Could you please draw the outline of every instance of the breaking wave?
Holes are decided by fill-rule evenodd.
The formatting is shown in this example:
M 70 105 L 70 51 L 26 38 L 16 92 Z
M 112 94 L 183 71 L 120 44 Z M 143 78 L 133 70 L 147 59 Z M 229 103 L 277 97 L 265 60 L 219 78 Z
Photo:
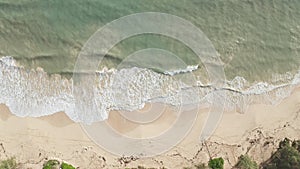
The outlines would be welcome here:
M 182 69 L 181 71 L 181 69 L 168 71 L 165 71 L 164 74 L 173 76 L 177 74 L 184 73 L 192 72 L 193 71 L 198 69 L 199 65 L 194 65 L 190 66 L 187 66 L 186 69 Z
M 290 73 L 275 76 L 273 83 L 262 82 L 250 84 L 242 77 L 236 77 L 231 81 L 227 81 L 223 88 L 217 89 L 209 85 L 203 85 L 199 80 L 195 80 L 192 84 L 188 83 L 181 79 L 175 78 L 175 74 L 191 72 L 199 67 L 197 66 L 190 66 L 183 70 L 179 70 L 162 73 L 157 73 L 151 70 L 136 67 L 117 70 L 113 69 L 100 71 L 96 72 L 95 81 L 93 93 L 95 97 L 91 98 L 93 105 L 98 112 L 91 116 L 77 113 L 75 107 L 76 102 L 73 93 L 73 81 L 62 77 L 59 75 L 49 75 L 40 68 L 33 70 L 28 70 L 20 66 L 17 66 L 16 61 L 11 57 L 7 56 L 0 59 L 0 103 L 6 104 L 10 109 L 13 114 L 23 117 L 29 116 L 34 117 L 49 115 L 63 110 L 73 121 L 78 122 L 89 123 L 104 120 L 108 117 L 109 110 L 126 110 L 130 111 L 142 108 L 145 103 L 154 102 L 160 102 L 176 106 L 195 104 L 206 106 L 211 105 L 213 93 L 218 90 L 223 90 L 226 92 L 225 105 L 225 110 L 230 111 L 235 110 L 242 113 L 245 112 L 250 104 L 258 103 L 269 104 L 276 104 L 286 97 L 290 95 L 293 89 L 300 84 L 300 70 L 294 75 Z M 197 76 L 193 78 L 199 79 Z

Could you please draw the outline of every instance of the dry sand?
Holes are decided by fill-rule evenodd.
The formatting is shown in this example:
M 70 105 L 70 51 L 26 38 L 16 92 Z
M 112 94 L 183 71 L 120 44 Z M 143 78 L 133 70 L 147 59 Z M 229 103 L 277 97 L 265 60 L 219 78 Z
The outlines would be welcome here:
M 201 162 L 208 162 L 209 156 L 218 157 L 222 156 L 225 160 L 225 168 L 231 168 L 236 162 L 239 155 L 247 153 L 259 163 L 269 158 L 272 152 L 275 151 L 279 141 L 286 137 L 293 139 L 300 139 L 300 87 L 294 90 L 293 94 L 277 105 L 262 105 L 256 104 L 249 107 L 248 111 L 243 114 L 235 112 L 226 112 L 220 122 L 218 127 L 214 133 L 206 143 L 207 146 L 199 142 L 199 135 L 209 111 L 208 109 L 201 109 L 195 124 L 192 130 L 182 142 L 164 154 L 155 157 L 138 159 L 130 157 L 118 157 L 104 150 L 95 144 L 85 133 L 79 124 L 71 121 L 64 113 L 60 112 L 47 117 L 35 118 L 25 118 L 17 117 L 11 114 L 5 105 L 0 105 L 0 159 L 5 159 L 12 156 L 16 157 L 17 161 L 22 164 L 22 168 L 40 169 L 47 159 L 56 159 L 63 160 L 74 165 L 82 169 L 119 168 L 143 166 L 148 167 L 164 167 L 174 169 L 192 166 Z M 143 138 L 153 136 L 159 131 L 167 129 L 171 127 L 177 116 L 172 107 L 165 107 L 164 111 L 160 117 L 151 124 L 138 125 L 123 118 L 119 112 L 112 112 L 107 122 L 117 131 L 129 137 Z M 151 109 L 151 105 L 147 105 L 144 110 Z

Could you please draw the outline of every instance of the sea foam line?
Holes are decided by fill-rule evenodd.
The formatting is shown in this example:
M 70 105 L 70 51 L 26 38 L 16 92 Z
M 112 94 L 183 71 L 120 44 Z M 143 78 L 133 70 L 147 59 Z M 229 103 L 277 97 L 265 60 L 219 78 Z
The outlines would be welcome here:
M 196 82 L 188 85 L 181 81 L 178 81 L 169 74 L 160 74 L 148 69 L 137 68 L 133 68 L 117 70 L 113 69 L 100 71 L 96 73 L 95 80 L 100 83 L 95 84 L 93 92 L 96 97 L 92 98 L 93 108 L 95 113 L 91 114 L 77 113 L 82 111 L 78 111 L 73 93 L 73 81 L 63 78 L 59 75 L 49 75 L 41 69 L 29 70 L 18 66 L 15 60 L 10 56 L 0 58 L 0 103 L 6 104 L 10 109 L 12 113 L 18 116 L 24 117 L 28 116 L 33 117 L 38 117 L 52 114 L 63 110 L 72 120 L 76 122 L 91 123 L 97 121 L 105 120 L 108 116 L 109 111 L 114 110 L 128 110 L 130 111 L 142 108 L 145 103 L 150 102 L 160 102 L 176 106 L 195 104 L 209 105 L 213 100 L 213 94 L 216 89 L 212 86 L 200 86 L 201 82 Z M 247 85 L 247 81 L 241 77 L 237 77 L 231 81 L 228 81 L 222 90 L 226 91 L 225 106 L 225 110 L 236 110 L 241 112 L 245 112 L 250 104 L 257 103 L 276 104 L 289 95 L 296 86 L 300 84 L 300 70 L 298 73 L 284 83 L 278 85 L 274 85 L 264 82 Z M 178 70 L 173 74 L 194 71 L 198 66 L 192 66 L 182 71 Z M 80 108 L 84 109 L 89 103 L 82 102 Z

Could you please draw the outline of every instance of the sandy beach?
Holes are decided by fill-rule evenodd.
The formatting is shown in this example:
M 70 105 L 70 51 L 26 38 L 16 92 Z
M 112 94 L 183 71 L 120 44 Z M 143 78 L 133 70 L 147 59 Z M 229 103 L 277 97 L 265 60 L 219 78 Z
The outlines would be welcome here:
M 293 91 L 292 95 L 285 99 L 279 105 L 266 105 L 260 104 L 250 105 L 248 111 L 242 114 L 237 112 L 225 112 L 217 128 L 212 136 L 206 142 L 207 147 L 199 141 L 199 134 L 205 121 L 209 111 L 208 109 L 201 109 L 196 120 L 196 122 L 191 131 L 183 141 L 175 147 L 161 155 L 147 158 L 119 157 L 104 150 L 94 143 L 87 135 L 79 124 L 71 121 L 62 111 L 52 115 L 38 118 L 23 118 L 14 116 L 5 105 L 0 105 L 0 159 L 5 159 L 9 157 L 16 157 L 18 163 L 22 164 L 22 168 L 40 169 L 47 159 L 57 159 L 65 161 L 81 169 L 117 168 L 134 167 L 140 166 L 157 168 L 164 167 L 174 169 L 192 166 L 201 162 L 206 163 L 210 157 L 223 157 L 225 160 L 225 168 L 231 168 L 236 162 L 239 156 L 246 153 L 258 162 L 262 162 L 270 157 L 271 153 L 275 151 L 279 141 L 286 137 L 293 139 L 300 139 L 300 86 Z M 137 125 L 125 119 L 117 112 L 111 112 L 109 118 L 106 122 L 110 124 L 115 130 L 129 137 L 138 137 L 142 138 L 154 136 L 157 130 L 164 130 L 168 129 L 176 118 L 176 114 L 172 112 L 172 107 L 166 107 L 162 113 L 156 121 L 148 125 Z M 148 105 L 143 109 L 150 109 Z

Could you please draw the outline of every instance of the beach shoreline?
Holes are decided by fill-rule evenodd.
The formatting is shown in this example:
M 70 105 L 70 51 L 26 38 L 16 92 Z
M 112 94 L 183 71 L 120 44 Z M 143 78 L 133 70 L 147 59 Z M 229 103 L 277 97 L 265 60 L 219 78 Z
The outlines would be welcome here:
M 79 123 L 75 123 L 71 120 L 62 112 L 47 116 L 37 118 L 27 117 L 23 118 L 12 115 L 9 110 L 4 104 L 0 105 L 0 142 L 2 146 L 0 150 L 0 159 L 5 159 L 9 157 L 16 157 L 17 161 L 26 168 L 41 168 L 46 159 L 58 159 L 66 161 L 75 166 L 81 168 L 116 168 L 135 167 L 139 166 L 150 167 L 182 168 L 192 166 L 199 163 L 206 163 L 210 157 L 223 157 L 225 160 L 225 168 L 230 168 L 236 163 L 238 156 L 246 153 L 259 163 L 267 160 L 276 149 L 279 142 L 286 137 L 293 139 L 300 139 L 300 127 L 297 125 L 300 121 L 300 87 L 298 86 L 289 97 L 285 98 L 279 105 L 270 105 L 258 104 L 250 105 L 247 111 L 243 114 L 236 112 L 225 112 L 214 134 L 205 142 L 208 147 L 208 151 L 199 140 L 201 130 L 209 112 L 209 109 L 201 109 L 195 124 L 189 134 L 180 143 L 170 150 L 160 155 L 153 157 L 137 159 L 133 158 L 119 157 L 104 150 L 94 143 L 86 134 Z M 122 131 L 132 137 L 136 136 L 133 132 L 149 131 L 150 134 L 164 123 L 162 121 L 155 126 L 145 127 L 135 126 L 129 131 Z M 125 128 L 120 125 L 119 120 L 110 120 L 113 118 L 121 118 L 112 114 L 108 121 L 118 129 Z M 168 115 L 162 119 L 168 120 Z

